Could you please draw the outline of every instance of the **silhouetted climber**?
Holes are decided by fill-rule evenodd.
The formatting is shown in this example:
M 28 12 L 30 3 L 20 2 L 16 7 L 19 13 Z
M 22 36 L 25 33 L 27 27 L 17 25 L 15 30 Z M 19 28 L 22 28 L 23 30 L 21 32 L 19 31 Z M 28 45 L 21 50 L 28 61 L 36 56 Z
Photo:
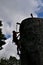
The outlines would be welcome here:
M 30 14 L 33 19 L 33 14 L 32 13 Z
M 20 42 L 19 39 L 16 38 L 18 38 L 17 35 L 18 32 L 13 31 L 13 43 L 14 41 L 17 46 L 17 54 L 19 55 L 20 46 Z

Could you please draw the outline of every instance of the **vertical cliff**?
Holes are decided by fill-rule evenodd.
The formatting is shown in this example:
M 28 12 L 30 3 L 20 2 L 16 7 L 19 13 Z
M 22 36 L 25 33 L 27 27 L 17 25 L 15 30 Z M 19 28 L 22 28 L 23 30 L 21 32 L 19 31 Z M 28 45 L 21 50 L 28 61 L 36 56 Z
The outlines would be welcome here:
M 31 64 L 36 65 L 43 65 L 43 19 L 41 18 L 28 18 L 24 20 L 23 20 L 20 26 L 20 34 L 21 48 L 21 57 L 20 55 L 21 59 L 21 65 L 33 65 Z

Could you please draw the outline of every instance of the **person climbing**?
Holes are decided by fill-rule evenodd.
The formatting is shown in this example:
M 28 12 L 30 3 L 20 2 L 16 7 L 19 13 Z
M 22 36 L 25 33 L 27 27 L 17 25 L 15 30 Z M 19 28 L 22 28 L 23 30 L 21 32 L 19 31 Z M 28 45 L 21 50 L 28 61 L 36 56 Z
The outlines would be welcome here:
M 13 43 L 14 41 L 17 46 L 17 53 L 19 56 L 20 46 L 20 40 L 18 38 L 17 33 L 19 32 L 13 31 Z

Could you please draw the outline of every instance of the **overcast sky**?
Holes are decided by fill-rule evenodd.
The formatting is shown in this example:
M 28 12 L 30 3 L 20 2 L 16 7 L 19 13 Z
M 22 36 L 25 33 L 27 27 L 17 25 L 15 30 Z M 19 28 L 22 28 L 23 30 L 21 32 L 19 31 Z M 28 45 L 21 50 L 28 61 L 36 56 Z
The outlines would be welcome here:
M 0 0 L 0 18 L 3 22 L 3 27 L 2 32 L 5 34 L 8 39 L 6 41 L 7 44 L 3 46 L 6 47 L 1 51 L 0 52 L 0 57 L 9 57 L 11 55 L 16 56 L 18 59 L 17 52 L 15 45 L 12 44 L 12 31 L 15 30 L 16 30 L 16 23 L 19 22 L 20 22 L 24 19 L 30 17 L 30 13 L 33 13 L 33 16 L 36 17 L 43 17 L 43 0 Z M 9 39 L 9 37 L 10 37 L 10 38 Z M 3 51 L 3 52 L 2 53 L 2 51 Z

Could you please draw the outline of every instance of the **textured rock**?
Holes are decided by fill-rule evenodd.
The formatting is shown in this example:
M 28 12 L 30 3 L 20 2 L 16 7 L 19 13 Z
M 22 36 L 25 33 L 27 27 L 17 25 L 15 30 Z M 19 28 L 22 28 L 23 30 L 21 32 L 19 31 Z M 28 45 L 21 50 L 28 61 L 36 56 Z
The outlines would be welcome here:
M 20 34 L 21 48 L 21 57 L 20 55 L 21 59 L 21 65 L 33 65 L 31 64 L 36 65 L 43 65 L 43 19 L 41 18 L 28 18 L 24 20 L 23 20 L 20 26 Z

